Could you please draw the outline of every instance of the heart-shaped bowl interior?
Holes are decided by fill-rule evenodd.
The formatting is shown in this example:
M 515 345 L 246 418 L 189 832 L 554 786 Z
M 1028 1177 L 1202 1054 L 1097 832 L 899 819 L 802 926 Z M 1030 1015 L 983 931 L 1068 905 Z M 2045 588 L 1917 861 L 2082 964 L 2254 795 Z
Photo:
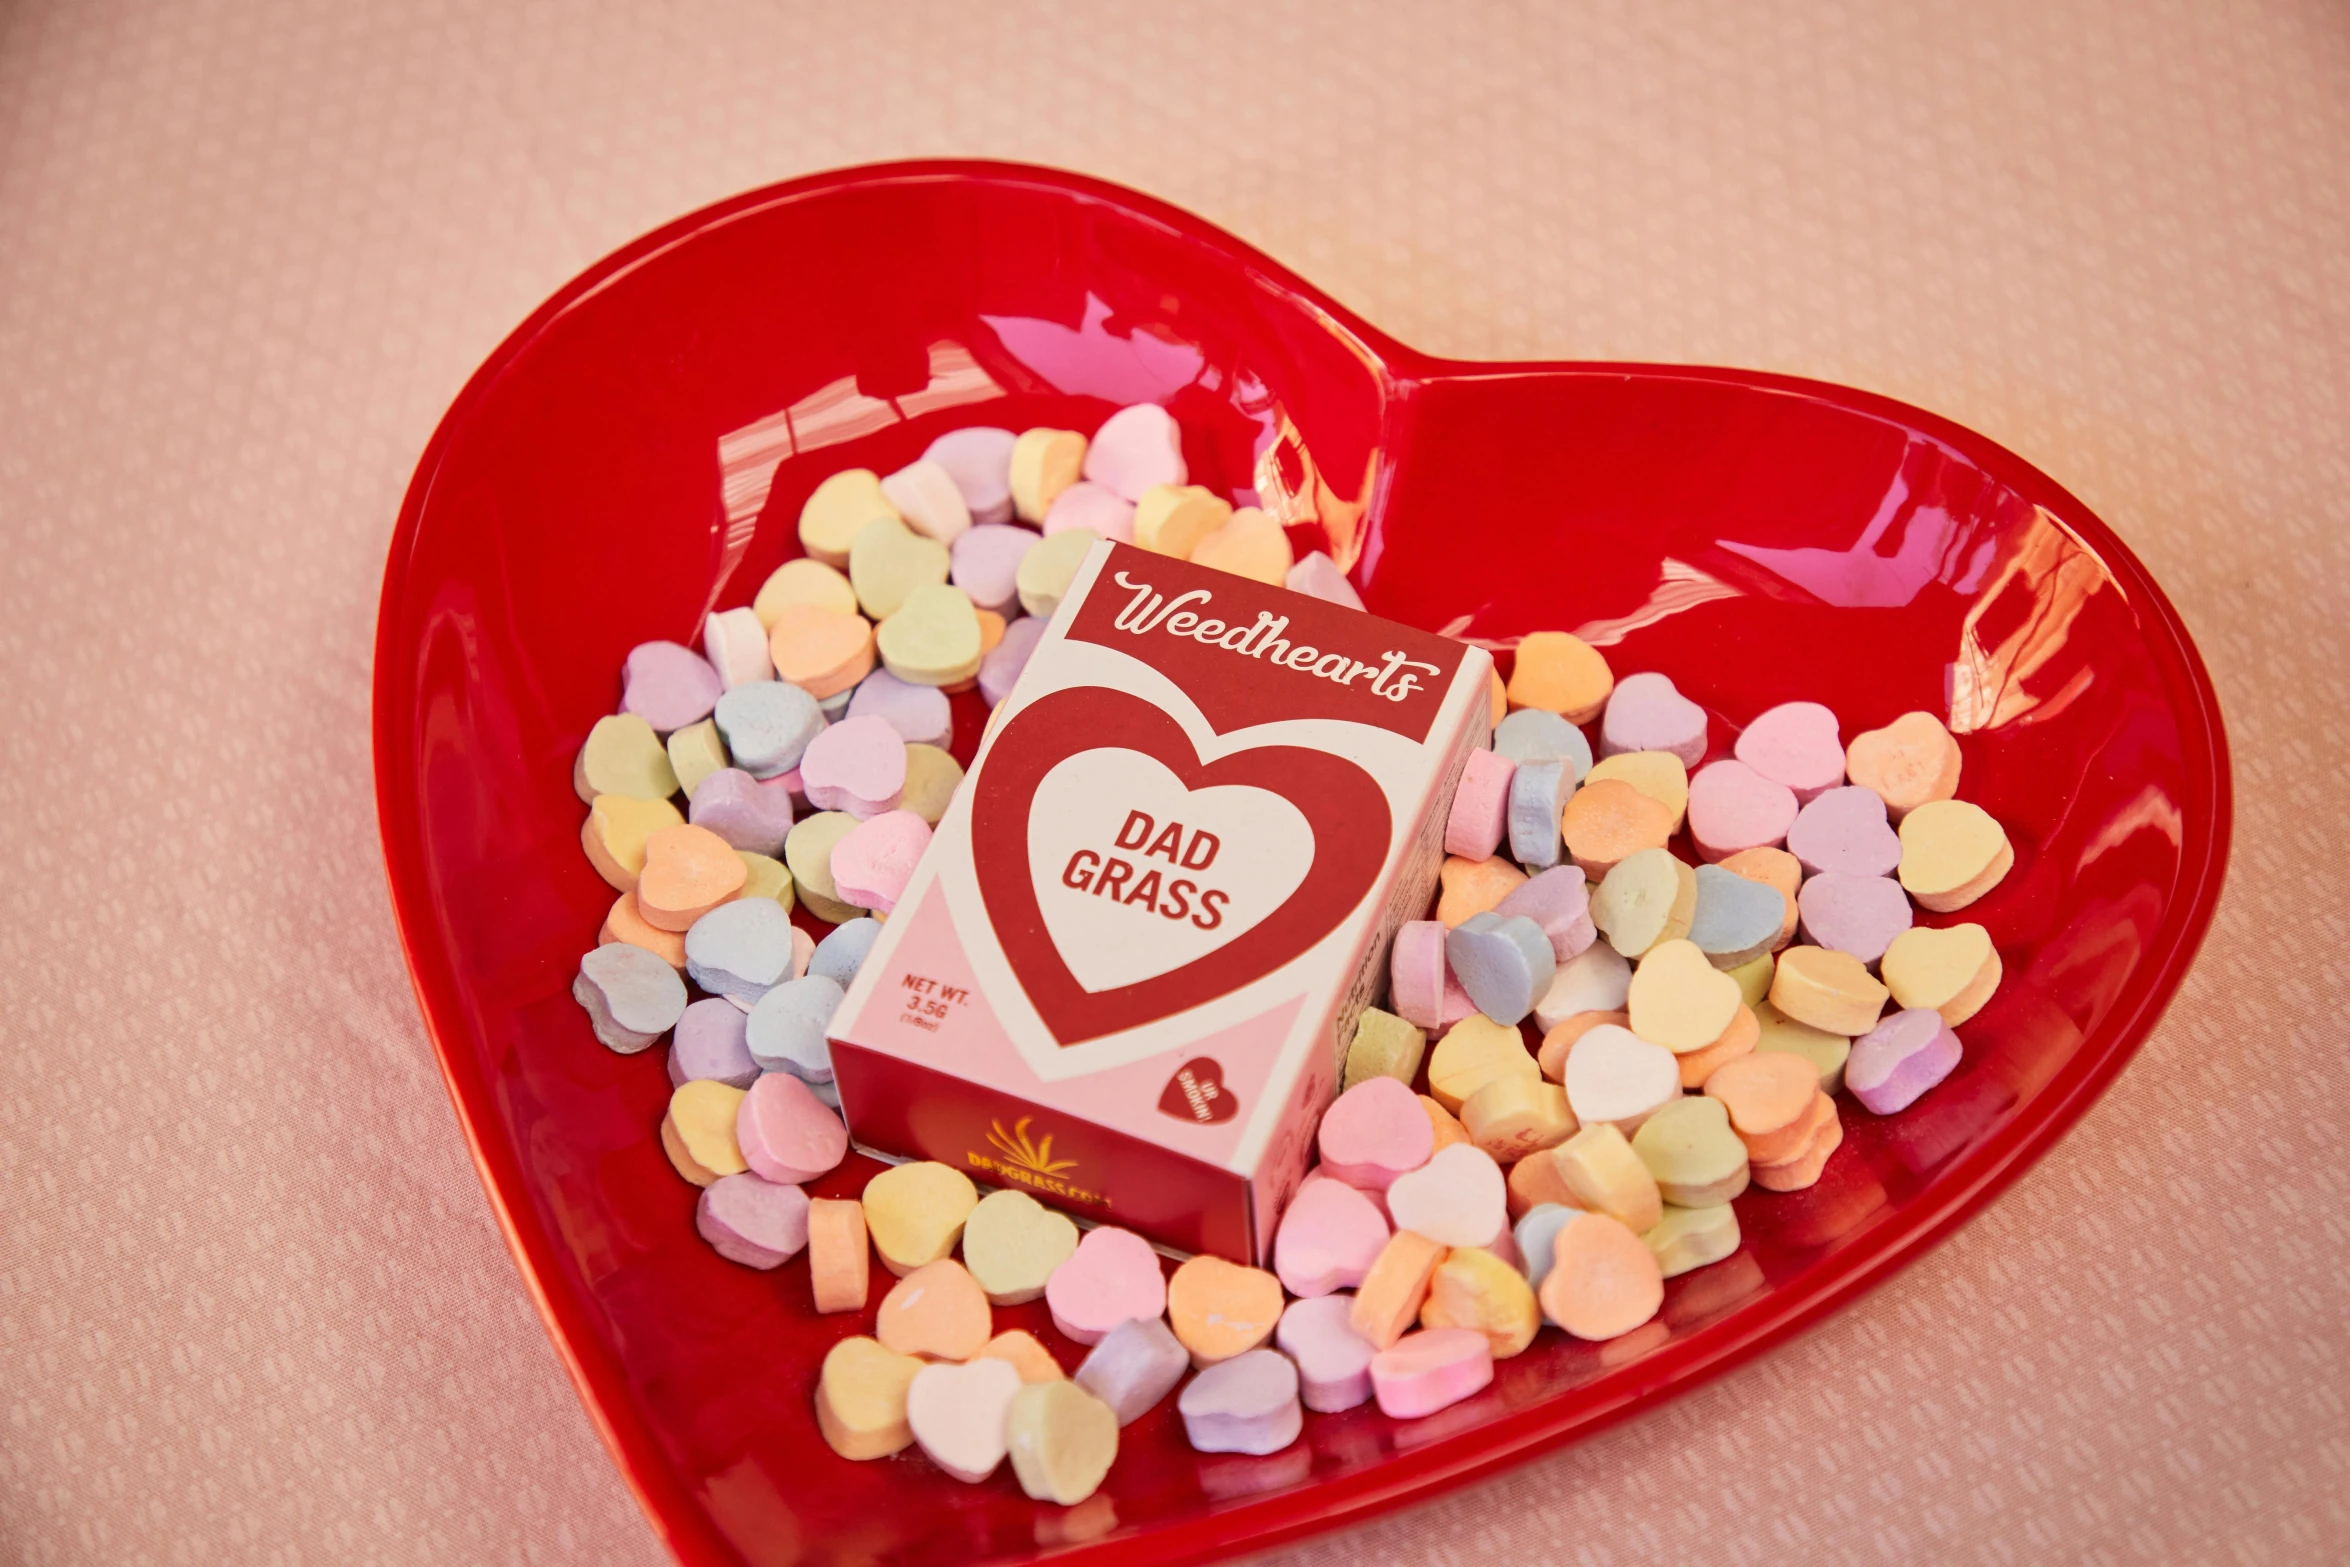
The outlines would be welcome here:
M 2217 897 L 2229 827 L 2225 746 L 2210 683 L 2168 603 L 2107 527 L 2031 465 L 1949 422 L 1867 394 L 1761 374 L 1629 365 L 1469 365 L 1436 361 L 1391 341 L 1245 245 L 1166 205 L 1079 177 L 1005 165 L 931 163 L 852 170 L 759 191 L 687 218 L 598 263 L 518 328 L 468 384 L 423 455 L 394 538 L 379 621 L 374 712 L 380 813 L 399 925 L 433 1041 L 493 1202 L 585 1401 L 667 1541 L 687 1562 L 966 1562 L 1096 1552 L 1126 1563 L 1198 1558 L 1322 1527 L 1503 1464 L 1727 1367 L 1850 1298 L 1961 1221 L 2065 1130 L 2144 1038 L 2190 960 Z M 668 1168 L 655 1136 L 669 1089 L 659 1050 L 624 1059 L 597 1045 L 568 985 L 613 896 L 582 856 L 571 760 L 592 723 L 615 706 L 622 655 L 649 638 L 695 642 L 704 610 L 744 603 L 795 543 L 799 505 L 820 478 L 851 465 L 888 471 L 960 424 L 1090 429 L 1116 405 L 1161 401 L 1182 421 L 1194 481 L 1262 505 L 1350 568 L 1375 612 L 1506 650 L 1524 631 L 1569 628 L 1602 647 L 1617 671 L 1663 670 L 1713 712 L 1716 753 L 1765 706 L 1801 697 L 1833 706 L 1849 735 L 1919 707 L 1944 715 L 1965 750 L 1964 792 L 2003 821 L 2018 853 L 2006 882 L 1965 915 L 1990 927 L 2007 974 L 1952 1079 L 1891 1119 L 1845 1107 L 1848 1140 L 1811 1191 L 1741 1198 L 1742 1250 L 1670 1283 L 1661 1316 L 1625 1339 L 1592 1346 L 1548 1331 L 1475 1398 L 1415 1423 L 1358 1410 L 1309 1418 L 1302 1440 L 1270 1458 L 1194 1455 L 1168 1402 L 1128 1430 L 1104 1490 L 1074 1510 L 1029 1503 L 1007 1474 L 963 1486 L 908 1454 L 852 1465 L 820 1442 L 809 1399 L 823 1352 L 871 1317 L 812 1315 L 803 1265 L 757 1274 L 720 1259 L 694 1232 L 695 1192 Z M 1036 1305 L 999 1312 L 1075 1358 Z M 956 749 L 968 758 L 984 713 L 960 697 Z M 858 1158 L 815 1190 L 852 1194 L 873 1167 Z

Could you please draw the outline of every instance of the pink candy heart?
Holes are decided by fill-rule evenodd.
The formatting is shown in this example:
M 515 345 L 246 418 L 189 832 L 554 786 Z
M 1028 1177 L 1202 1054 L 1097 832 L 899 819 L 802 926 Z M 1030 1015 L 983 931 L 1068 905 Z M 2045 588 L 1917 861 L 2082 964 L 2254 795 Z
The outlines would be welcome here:
M 1790 788 L 1799 804 L 1807 804 L 1822 793 L 1845 782 L 1845 750 L 1835 712 L 1816 702 L 1790 702 L 1771 708 L 1755 718 L 1740 735 L 1734 747 L 1734 756 L 1761 776 Z
M 1057 1330 L 1079 1344 L 1096 1345 L 1120 1323 L 1137 1318 L 1156 1319 L 1166 1310 L 1166 1289 L 1158 1255 L 1137 1234 L 1120 1228 L 1105 1226 L 1086 1232 L 1074 1253 L 1050 1274 L 1044 1296 Z
M 1409 921 L 1400 926 L 1390 948 L 1390 1003 L 1396 1015 L 1426 1032 L 1440 1028 L 1449 978 L 1445 954 L 1446 929 L 1439 921 Z
M 1040 529 L 1048 536 L 1074 528 L 1084 528 L 1107 540 L 1132 543 L 1134 535 L 1135 504 L 1100 484 L 1080 481 L 1061 493 L 1048 509 Z
M 1372 1359 L 1370 1372 L 1380 1409 L 1393 1418 L 1421 1417 L 1448 1406 L 1486 1387 L 1492 1379 L 1491 1343 L 1482 1332 L 1466 1328 L 1441 1328 L 1409 1333 Z
M 772 1182 L 797 1185 L 831 1171 L 845 1158 L 848 1147 L 847 1131 L 839 1115 L 821 1103 L 798 1077 L 783 1072 L 765 1072 L 756 1080 L 737 1111 L 736 1141 L 751 1171 Z
M 1745 849 L 1782 845 L 1798 811 L 1798 798 L 1789 787 L 1762 774 L 1742 760 L 1726 759 L 1705 766 L 1691 779 L 1688 796 L 1688 827 L 1702 857 L 1715 862 Z
M 1434 1150 L 1434 1129 L 1413 1090 L 1394 1078 L 1380 1076 L 1364 1080 L 1340 1095 L 1324 1114 L 1317 1137 L 1323 1175 L 1365 1190 L 1384 1192 L 1400 1176 L 1427 1163 Z
M 1280 1219 L 1274 1250 L 1274 1271 L 1285 1289 L 1298 1298 L 1318 1297 L 1359 1285 L 1391 1234 L 1389 1225 L 1373 1200 L 1355 1187 L 1338 1179 L 1313 1179 L 1303 1184 Z
M 932 828 L 915 812 L 894 809 L 860 823 L 834 845 L 829 864 L 839 898 L 858 907 L 888 913 L 902 896 L 932 836 Z

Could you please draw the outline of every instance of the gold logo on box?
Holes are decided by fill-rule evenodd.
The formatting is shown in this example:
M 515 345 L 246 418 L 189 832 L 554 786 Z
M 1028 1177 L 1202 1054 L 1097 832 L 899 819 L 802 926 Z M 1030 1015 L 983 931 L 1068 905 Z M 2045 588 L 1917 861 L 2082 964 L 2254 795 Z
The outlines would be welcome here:
M 1076 1159 L 1052 1159 L 1052 1134 L 1033 1141 L 1028 1133 L 1032 1117 L 1022 1116 L 1007 1133 L 1000 1120 L 992 1120 L 988 1142 L 1003 1156 L 999 1159 L 974 1150 L 965 1155 L 970 1166 L 993 1173 L 1008 1182 L 1069 1201 L 1109 1207 L 1109 1199 L 1101 1193 L 1084 1190 L 1063 1179 L 1063 1174 L 1078 1167 Z

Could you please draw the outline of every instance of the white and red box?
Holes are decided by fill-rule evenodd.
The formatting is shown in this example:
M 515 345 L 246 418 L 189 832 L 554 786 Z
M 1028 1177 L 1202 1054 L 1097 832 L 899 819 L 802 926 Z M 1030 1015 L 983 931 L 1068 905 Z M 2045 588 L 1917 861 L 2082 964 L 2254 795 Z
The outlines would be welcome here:
M 845 1115 L 857 1144 L 882 1155 L 943 1160 L 985 1184 L 1020 1187 L 1084 1220 L 1122 1225 L 1171 1250 L 1263 1261 L 1277 1216 L 1309 1164 L 1312 1131 L 1333 1093 L 1358 1013 L 1379 992 L 1395 927 L 1428 906 L 1441 858 L 1443 811 L 1470 750 L 1489 741 L 1491 657 L 1480 649 L 1327 602 L 1121 544 L 1092 552 L 1000 712 L 908 888 L 835 1015 L 831 1047 Z

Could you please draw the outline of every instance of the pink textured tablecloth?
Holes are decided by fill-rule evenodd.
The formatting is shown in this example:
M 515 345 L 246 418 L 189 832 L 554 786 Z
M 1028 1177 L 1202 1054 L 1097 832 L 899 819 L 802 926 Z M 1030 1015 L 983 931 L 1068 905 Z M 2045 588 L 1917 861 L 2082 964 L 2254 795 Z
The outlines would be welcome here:
M 0 10 L 0 1016 L 13 1070 L 0 1123 L 0 1561 L 63 1564 L 657 1562 L 662 1554 L 579 1408 L 491 1222 L 411 1003 L 380 876 L 366 730 L 374 594 L 402 486 L 440 410 L 501 335 L 575 270 L 646 228 L 737 189 L 841 162 L 938 152 L 1040 159 L 1120 179 L 1192 207 L 1267 248 L 1410 342 L 1454 355 L 1731 362 L 1854 383 L 1934 408 L 2019 449 L 2112 520 L 2168 587 L 2211 662 L 2237 746 L 2236 872 L 2200 965 L 2142 1056 L 2072 1137 L 1982 1219 L 1851 1312 L 1691 1397 L 1485 1485 L 1282 1554 L 1284 1563 L 2337 1562 L 2350 1556 L 2350 1320 L 2345 832 L 2350 762 L 2350 13 L 2336 0 L 2041 0 L 1999 5 L 696 4 L 16 3 Z

